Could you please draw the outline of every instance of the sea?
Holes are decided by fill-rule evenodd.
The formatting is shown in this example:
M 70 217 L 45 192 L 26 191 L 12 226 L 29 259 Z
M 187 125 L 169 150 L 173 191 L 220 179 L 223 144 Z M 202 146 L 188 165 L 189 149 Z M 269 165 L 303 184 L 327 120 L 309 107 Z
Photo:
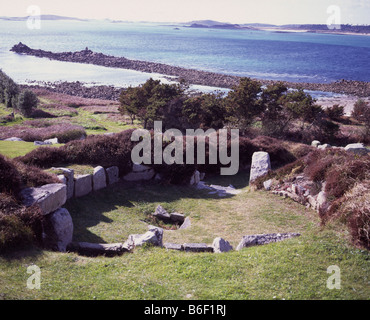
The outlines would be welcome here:
M 123 56 L 130 59 L 150 61 L 188 68 L 260 79 L 282 80 L 296 82 L 328 83 L 343 79 L 349 80 L 370 81 L 370 36 L 309 33 L 303 32 L 281 32 L 250 30 L 235 30 L 200 28 L 193 28 L 176 25 L 153 23 L 135 23 L 123 22 L 115 23 L 107 20 L 93 21 L 55 20 L 42 20 L 40 29 L 29 29 L 25 21 L 16 21 L 0 20 L 0 68 L 17 82 L 25 84 L 65 81 L 79 81 L 88 85 L 110 85 L 118 87 L 136 86 L 143 83 L 150 77 L 168 82 L 163 75 L 91 65 L 56 61 L 17 54 L 9 51 L 13 45 L 21 42 L 32 48 L 56 52 L 79 51 L 87 47 L 93 51 L 115 56 Z M 193 86 L 200 91 L 210 91 L 218 89 L 204 86 Z M 323 92 L 310 92 L 314 95 L 331 95 Z

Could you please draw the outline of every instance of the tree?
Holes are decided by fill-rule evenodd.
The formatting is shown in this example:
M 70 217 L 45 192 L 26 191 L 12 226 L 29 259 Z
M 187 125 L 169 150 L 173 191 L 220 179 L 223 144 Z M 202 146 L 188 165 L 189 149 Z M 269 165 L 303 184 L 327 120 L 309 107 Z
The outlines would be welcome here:
M 37 106 L 38 101 L 37 97 L 33 92 L 29 90 L 24 90 L 26 91 L 22 91 L 18 98 L 17 109 L 20 111 L 22 115 L 26 117 L 30 117 L 32 113 L 33 108 L 36 108 Z
M 121 106 L 119 110 L 123 114 L 128 114 L 130 117 L 132 122 L 137 117 L 142 121 L 145 129 L 151 128 L 155 120 L 162 120 L 166 108 L 172 99 L 180 97 L 183 92 L 180 85 L 176 84 L 163 84 L 158 80 L 154 80 L 151 78 L 141 86 L 134 88 L 129 88 L 126 90 L 121 92 L 120 97 L 120 102 Z
M 0 103 L 5 103 L 6 108 L 16 108 L 17 97 L 19 93 L 19 88 L 17 84 L 8 76 L 1 70 L 0 71 Z
M 261 106 L 259 99 L 259 95 L 262 91 L 260 83 L 256 81 L 249 78 L 241 78 L 238 86 L 235 87 L 231 90 L 226 98 L 227 104 L 228 118 L 231 123 L 233 123 L 241 129 L 244 129 L 250 126 L 254 121 L 256 117 L 260 115 L 261 111 L 262 111 Z

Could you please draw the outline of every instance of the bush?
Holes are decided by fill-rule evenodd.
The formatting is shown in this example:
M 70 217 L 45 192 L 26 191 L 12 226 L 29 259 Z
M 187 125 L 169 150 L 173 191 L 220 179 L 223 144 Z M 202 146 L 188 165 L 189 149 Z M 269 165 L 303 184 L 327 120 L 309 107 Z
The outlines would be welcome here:
M 4 156 L 0 155 L 0 193 L 5 193 L 10 194 L 16 198 L 19 198 L 19 193 L 22 187 L 35 187 L 51 183 L 58 183 L 59 181 L 55 176 L 45 172 L 35 167 L 26 165 L 22 163 L 15 160 L 5 158 Z
M 36 206 L 32 206 L 28 208 L 21 205 L 11 196 L 5 193 L 0 193 L 0 253 L 10 249 L 14 250 L 15 247 L 25 245 L 29 245 L 35 242 L 40 242 L 42 235 L 42 217 L 41 210 Z
M 31 91 L 29 90 L 24 90 L 26 91 L 22 91 L 18 98 L 17 107 L 17 108 L 21 113 L 22 115 L 26 117 L 30 117 L 32 114 L 33 109 L 37 107 L 38 100 L 36 95 Z
M 341 119 L 341 118 L 344 114 L 344 106 L 336 105 L 331 106 L 333 107 L 329 107 L 326 109 L 325 110 L 326 115 L 332 120 L 337 120 L 337 121 Z

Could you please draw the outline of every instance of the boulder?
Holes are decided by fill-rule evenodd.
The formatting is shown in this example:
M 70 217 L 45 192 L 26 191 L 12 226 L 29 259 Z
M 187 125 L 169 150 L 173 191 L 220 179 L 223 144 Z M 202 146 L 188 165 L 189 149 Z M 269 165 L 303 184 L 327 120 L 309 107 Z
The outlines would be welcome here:
M 72 219 L 67 209 L 61 208 L 54 212 L 47 215 L 46 216 L 43 222 L 43 240 L 45 247 L 49 248 L 56 251 L 65 252 L 68 245 L 72 242 L 73 230 L 73 224 Z
M 220 237 L 216 237 L 218 238 L 215 238 L 212 244 L 213 250 L 215 253 L 219 253 L 226 252 L 233 250 L 233 248 L 228 241 L 227 241 Z
M 119 168 L 117 166 L 113 166 L 106 169 L 107 181 L 109 185 L 113 184 L 119 181 Z
M 201 180 L 200 177 L 200 173 L 197 169 L 192 176 L 190 180 L 190 185 L 197 185 L 200 181 Z
M 272 179 L 268 179 L 270 180 L 264 181 L 263 185 L 264 185 L 265 190 L 267 190 L 267 191 L 271 189 L 272 181 Z
M 321 145 L 321 142 L 317 140 L 313 140 L 311 143 L 311 146 L 315 147 L 319 147 L 317 146 Z
M 318 211 L 322 210 L 326 210 L 328 207 L 327 195 L 325 191 L 321 191 L 317 196 L 316 201 L 316 210 Z
M 77 197 L 81 197 L 86 195 L 92 192 L 92 175 L 90 174 L 87 174 L 83 175 L 76 175 L 74 181 L 74 196 Z
M 40 187 L 34 188 L 26 188 L 21 191 L 21 195 L 23 199 L 23 203 L 26 207 L 36 204 L 40 207 L 43 214 L 45 215 L 55 211 L 65 204 L 67 197 L 67 189 L 65 184 L 59 183 L 49 184 Z
M 160 227 L 149 226 L 149 231 L 143 234 L 138 234 L 130 235 L 125 243 L 126 245 L 135 247 L 138 246 L 142 246 L 146 244 L 163 247 L 163 229 L 159 228 Z
M 332 147 L 331 146 L 330 144 L 324 144 L 322 145 L 317 146 L 318 149 L 324 150 Z
M 346 151 L 354 153 L 360 155 L 365 155 L 370 151 L 367 148 L 366 149 L 362 143 L 355 143 L 353 144 L 349 144 L 343 149 Z
M 255 179 L 268 173 L 268 172 L 271 168 L 270 157 L 268 153 L 266 152 L 261 151 L 259 152 L 254 152 L 252 157 L 252 161 L 250 175 L 250 182 L 254 181 Z
M 240 250 L 244 248 L 252 246 L 268 244 L 268 243 L 281 241 L 295 237 L 300 236 L 300 234 L 298 233 L 284 233 L 282 234 L 279 233 L 275 234 L 261 234 L 244 236 L 238 245 L 236 249 L 236 250 Z
M 183 251 L 184 249 L 182 244 L 166 243 L 164 243 L 164 247 L 168 250 L 174 250 Z
M 92 181 L 93 190 L 96 191 L 97 191 L 106 187 L 107 186 L 106 179 L 107 181 L 106 176 L 105 170 L 103 167 L 99 166 L 94 168 L 93 176 Z
M 51 144 L 58 144 L 59 142 L 58 143 L 58 138 L 54 138 L 50 139 L 44 140 L 44 143 Z
M 62 167 L 60 168 L 52 168 L 53 170 L 57 170 L 61 171 L 64 176 L 66 180 L 67 192 L 67 199 L 69 199 L 73 197 L 74 193 L 74 170 L 72 169 L 62 168 Z
M 191 225 L 190 217 L 186 217 L 184 221 L 180 227 L 178 228 L 181 229 L 185 229 L 190 227 Z

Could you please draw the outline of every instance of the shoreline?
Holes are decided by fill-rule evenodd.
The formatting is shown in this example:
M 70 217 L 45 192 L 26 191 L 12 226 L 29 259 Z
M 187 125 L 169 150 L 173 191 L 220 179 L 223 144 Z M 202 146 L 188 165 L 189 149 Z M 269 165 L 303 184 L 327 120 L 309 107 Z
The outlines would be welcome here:
M 238 84 L 241 77 L 237 76 L 205 71 L 193 69 L 189 69 L 160 63 L 136 60 L 132 60 L 122 57 L 116 57 L 94 52 L 88 49 L 76 52 L 69 52 L 55 53 L 38 49 L 32 49 L 21 43 L 19 43 L 9 50 L 18 54 L 22 54 L 59 61 L 97 65 L 107 67 L 124 69 L 150 73 L 155 73 L 173 77 L 171 80 L 176 81 L 183 79 L 189 84 L 224 88 L 229 89 Z M 370 97 L 370 82 L 357 81 L 353 80 L 341 80 L 330 83 L 319 83 L 297 82 L 271 80 L 253 79 L 264 85 L 268 85 L 280 82 L 290 88 L 295 89 L 302 88 L 307 90 L 328 92 L 351 95 L 363 98 Z

